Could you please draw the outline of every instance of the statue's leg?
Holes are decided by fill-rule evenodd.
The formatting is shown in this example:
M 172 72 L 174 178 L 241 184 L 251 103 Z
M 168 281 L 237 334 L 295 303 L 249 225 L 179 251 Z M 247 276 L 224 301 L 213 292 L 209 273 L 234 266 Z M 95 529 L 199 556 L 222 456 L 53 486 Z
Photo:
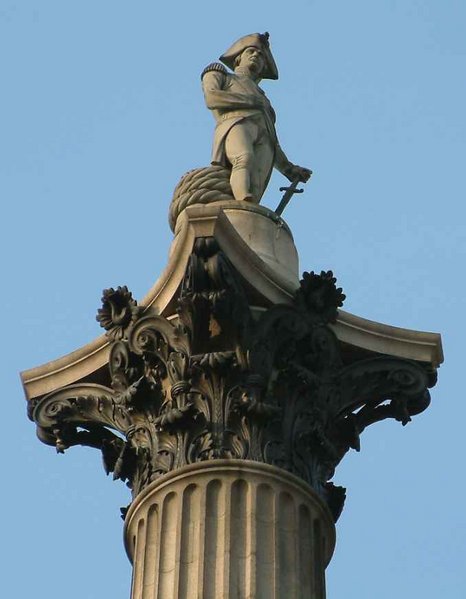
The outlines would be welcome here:
M 256 159 L 254 149 L 254 145 L 258 132 L 258 128 L 256 124 L 249 120 L 244 120 L 234 125 L 227 134 L 225 141 L 225 148 L 226 156 L 232 167 L 230 182 L 233 194 L 236 200 L 250 201 L 258 203 L 259 198 L 255 197 L 254 191 L 252 185 L 252 174 L 254 171 Z
M 259 202 L 264 193 L 273 169 L 275 154 L 275 146 L 268 133 L 265 129 L 261 129 L 259 133 L 258 137 L 254 146 L 255 162 L 255 167 L 252 172 L 251 181 L 251 189 L 257 202 Z

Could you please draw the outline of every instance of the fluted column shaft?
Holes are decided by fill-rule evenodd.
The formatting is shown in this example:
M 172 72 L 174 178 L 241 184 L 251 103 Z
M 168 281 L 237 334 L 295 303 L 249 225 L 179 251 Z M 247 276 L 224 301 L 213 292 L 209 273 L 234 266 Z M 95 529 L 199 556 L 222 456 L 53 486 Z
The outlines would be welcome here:
M 329 511 L 312 489 L 297 478 L 278 468 L 260 463 L 235 460 L 215 460 L 192 465 L 172 472 L 149 486 L 136 498 L 127 515 L 125 529 L 126 550 L 133 565 L 132 599 L 325 599 L 325 568 L 332 555 L 335 539 L 335 530 Z

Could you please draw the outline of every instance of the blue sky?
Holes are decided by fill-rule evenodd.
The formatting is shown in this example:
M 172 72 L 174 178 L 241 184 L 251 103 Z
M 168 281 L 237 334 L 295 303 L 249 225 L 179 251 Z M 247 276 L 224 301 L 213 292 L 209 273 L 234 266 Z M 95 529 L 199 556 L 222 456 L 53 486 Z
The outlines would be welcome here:
M 281 79 L 262 84 L 277 111 L 280 140 L 291 160 L 314 169 L 314 178 L 284 212 L 299 251 L 302 270 L 333 269 L 347 296 L 345 309 L 367 318 L 404 327 L 442 332 L 446 360 L 440 371 L 431 407 L 405 428 L 394 422 L 376 424 L 363 434 L 360 454 L 350 453 L 337 471 L 334 482 L 348 487 L 347 505 L 337 527 L 337 550 L 327 573 L 328 598 L 388 599 L 410 597 L 461 599 L 466 593 L 464 446 L 465 401 L 463 396 L 466 238 L 465 230 L 466 86 L 466 4 L 459 0 L 292 0 L 288 3 L 238 0 L 231 6 L 210 1 L 168 3 L 107 1 L 0 0 L 0 166 L 3 344 L 3 542 L 5 571 L 1 582 L 10 597 L 129 598 L 130 566 L 124 553 L 119 507 L 129 502 L 129 491 L 105 476 L 97 451 L 80 448 L 59 456 L 36 439 L 33 425 L 27 419 L 18 372 L 63 355 L 101 334 L 95 319 L 102 288 L 125 283 L 140 299 L 164 268 L 171 239 L 166 214 L 172 191 L 184 171 L 208 164 L 214 120 L 203 105 L 198 74 L 240 35 L 268 29 Z M 275 209 L 283 179 L 278 173 L 272 180 L 263 202 Z

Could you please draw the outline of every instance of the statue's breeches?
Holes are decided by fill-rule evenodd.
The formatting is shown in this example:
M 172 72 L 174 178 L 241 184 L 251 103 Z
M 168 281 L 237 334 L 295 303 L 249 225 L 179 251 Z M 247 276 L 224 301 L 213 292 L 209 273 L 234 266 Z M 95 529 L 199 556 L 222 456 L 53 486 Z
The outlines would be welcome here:
M 214 157 L 221 158 L 218 162 L 231 165 L 232 169 L 231 186 L 236 199 L 251 199 L 258 203 L 266 188 L 273 167 L 275 151 L 275 144 L 261 116 L 255 117 L 244 118 L 227 128 L 224 121 L 217 129 L 225 129 L 216 133 L 223 133 L 221 141 L 216 137 L 217 144 L 214 148 Z

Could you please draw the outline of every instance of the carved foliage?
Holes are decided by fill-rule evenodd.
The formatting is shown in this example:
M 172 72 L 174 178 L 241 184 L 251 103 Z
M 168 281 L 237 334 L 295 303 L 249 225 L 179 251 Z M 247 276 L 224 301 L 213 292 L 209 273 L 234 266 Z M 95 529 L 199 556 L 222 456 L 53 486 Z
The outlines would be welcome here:
M 107 337 L 115 339 L 120 339 L 123 337 L 125 328 L 129 325 L 132 320 L 136 319 L 139 311 L 136 302 L 132 297 L 126 286 L 118 287 L 116 290 L 112 288 L 104 290 L 102 298 L 102 307 L 98 311 L 96 319 L 106 331 Z
M 336 520 L 342 508 L 345 491 L 329 482 L 339 461 L 350 448 L 359 450 L 359 436 L 367 425 L 390 416 L 405 425 L 413 415 L 425 409 L 429 402 L 427 387 L 433 384 L 426 369 L 414 362 L 381 356 L 344 365 L 338 340 L 328 324 L 334 322 L 345 297 L 331 272 L 305 273 L 293 305 L 276 305 L 254 318 L 238 275 L 213 238 L 197 238 L 178 298 L 178 317 L 169 321 L 149 309 L 141 311 L 125 286 L 105 291 L 98 319 L 112 343 L 109 362 L 111 389 L 96 385 L 70 386 L 42 399 L 32 414 L 43 441 L 55 444 L 59 451 L 78 443 L 102 449 L 106 471 L 128 482 L 135 495 L 157 477 L 185 464 L 222 457 L 262 461 L 282 467 L 307 481 L 327 502 Z

